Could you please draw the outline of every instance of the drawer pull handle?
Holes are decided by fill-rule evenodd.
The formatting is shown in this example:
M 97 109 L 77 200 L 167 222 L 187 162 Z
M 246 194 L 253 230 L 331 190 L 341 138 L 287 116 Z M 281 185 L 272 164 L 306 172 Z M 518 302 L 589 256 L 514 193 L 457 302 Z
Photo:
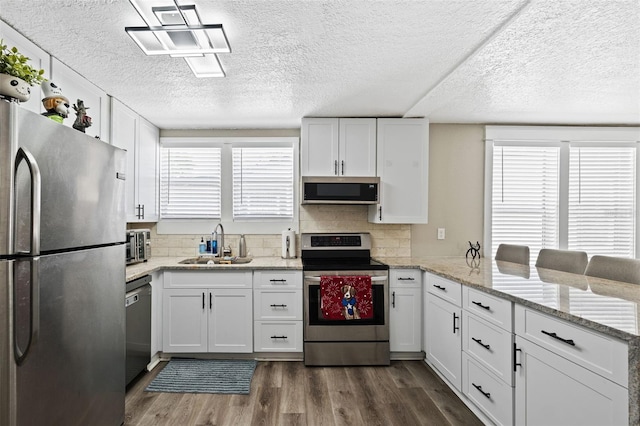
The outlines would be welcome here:
M 396 279 L 399 281 L 413 281 L 416 279 L 412 277 L 400 277 Z
M 560 337 L 554 332 L 548 332 L 544 330 L 541 330 L 542 333 L 569 345 L 574 346 L 576 346 L 574 341 L 571 339 L 565 339 Z
M 270 279 L 270 282 L 273 283 L 279 283 L 283 284 L 286 283 L 286 279 Z
M 490 345 L 488 344 L 484 344 L 481 339 L 472 338 L 472 340 L 479 344 L 481 346 L 488 350 L 490 350 Z
M 480 302 L 472 301 L 472 303 L 481 308 L 486 310 L 490 310 L 490 306 L 486 305 L 484 305 Z
M 460 318 L 459 315 L 458 317 L 454 311 L 453 316 L 453 334 L 455 334 L 457 330 L 461 329 L 457 326 L 456 325 L 456 320 Z
M 276 335 L 272 336 L 271 335 L 271 339 L 287 339 L 287 336 L 283 335 L 284 336 L 274 336 Z
M 393 291 L 392 294 L 392 307 L 395 308 L 395 291 Z
M 281 308 L 285 308 L 288 306 L 285 304 L 271 304 L 270 307 L 275 308 L 279 307 Z
M 446 287 L 443 287 L 435 284 L 432 286 L 440 290 L 445 291 L 446 291 Z
M 474 383 L 471 384 L 479 391 L 479 392 L 483 394 L 486 398 L 491 399 L 491 396 L 489 392 L 487 392 L 483 391 L 481 386 Z

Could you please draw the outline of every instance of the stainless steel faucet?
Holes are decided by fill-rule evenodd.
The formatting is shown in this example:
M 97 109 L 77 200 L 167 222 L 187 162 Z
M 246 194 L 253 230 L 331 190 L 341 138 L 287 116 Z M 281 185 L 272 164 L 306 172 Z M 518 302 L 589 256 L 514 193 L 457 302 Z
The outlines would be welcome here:
M 217 234 L 217 238 L 218 242 L 217 247 L 217 257 L 221 257 L 220 258 L 224 257 L 224 229 L 221 223 L 219 223 L 214 230 L 214 233 Z M 218 232 L 218 227 L 220 230 L 220 232 Z

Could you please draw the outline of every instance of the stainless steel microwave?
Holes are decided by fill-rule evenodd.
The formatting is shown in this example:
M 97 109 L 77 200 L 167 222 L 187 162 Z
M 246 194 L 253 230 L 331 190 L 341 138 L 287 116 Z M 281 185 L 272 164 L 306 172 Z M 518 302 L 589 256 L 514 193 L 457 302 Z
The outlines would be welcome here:
M 132 229 L 126 231 L 126 263 L 127 265 L 135 263 L 147 261 L 151 256 L 150 229 Z
M 302 204 L 378 204 L 380 180 L 378 177 L 302 177 Z

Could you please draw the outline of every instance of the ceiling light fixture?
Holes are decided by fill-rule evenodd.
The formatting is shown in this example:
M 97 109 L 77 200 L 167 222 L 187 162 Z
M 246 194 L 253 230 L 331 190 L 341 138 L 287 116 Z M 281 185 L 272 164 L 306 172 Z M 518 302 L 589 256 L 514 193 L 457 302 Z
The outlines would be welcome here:
M 129 0 L 136 10 L 146 23 L 148 27 L 125 27 L 125 30 L 146 55 L 169 55 L 173 57 L 184 57 L 196 77 L 226 77 L 217 55 L 219 53 L 230 53 L 231 49 L 222 24 L 203 24 L 197 11 L 195 5 L 179 5 L 176 0 Z

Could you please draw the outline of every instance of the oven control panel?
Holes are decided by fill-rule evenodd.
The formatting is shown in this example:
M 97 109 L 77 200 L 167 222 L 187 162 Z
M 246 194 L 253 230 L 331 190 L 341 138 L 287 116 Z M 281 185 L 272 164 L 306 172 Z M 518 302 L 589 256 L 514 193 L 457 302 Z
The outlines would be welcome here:
M 369 250 L 371 249 L 370 236 L 368 233 L 303 233 L 301 236 L 302 249 L 313 250 L 321 249 L 338 250 L 360 249 Z

